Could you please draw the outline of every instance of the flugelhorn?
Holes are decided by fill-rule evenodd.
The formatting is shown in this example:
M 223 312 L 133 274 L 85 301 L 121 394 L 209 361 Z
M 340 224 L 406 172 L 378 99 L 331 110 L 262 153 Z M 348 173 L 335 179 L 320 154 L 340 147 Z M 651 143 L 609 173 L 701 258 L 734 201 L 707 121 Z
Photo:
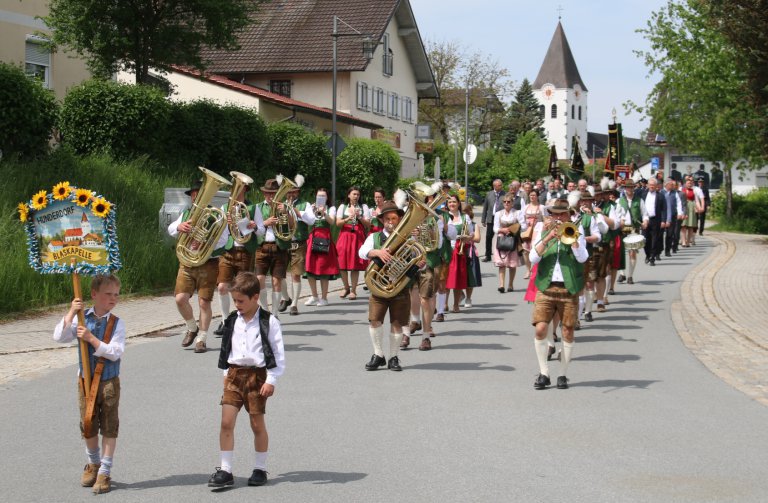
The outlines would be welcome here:
M 253 179 L 245 174 L 235 171 L 231 171 L 230 174 L 234 181 L 228 204 L 229 230 L 230 234 L 235 242 L 239 244 L 244 244 L 252 238 L 252 233 L 243 236 L 237 223 L 244 218 L 251 218 L 246 204 L 238 200 L 238 196 L 245 186 L 249 186 L 253 183 Z
M 287 200 L 287 196 L 289 192 L 302 186 L 304 182 L 304 177 L 297 175 L 294 182 L 280 174 L 276 176 L 276 180 L 280 185 L 270 204 L 270 216 L 276 216 L 278 221 L 273 227 L 274 233 L 277 238 L 286 241 L 291 241 L 296 231 L 297 220 L 293 208 L 289 207 Z M 280 204 L 283 204 L 283 210 L 279 209 Z

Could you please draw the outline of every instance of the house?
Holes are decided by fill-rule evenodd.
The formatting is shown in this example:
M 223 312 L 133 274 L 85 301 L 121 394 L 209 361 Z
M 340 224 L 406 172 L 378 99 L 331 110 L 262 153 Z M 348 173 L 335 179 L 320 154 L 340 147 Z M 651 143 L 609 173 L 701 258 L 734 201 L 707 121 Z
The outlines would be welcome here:
M 64 242 L 63 242 L 59 240 L 53 240 L 48 244 L 48 248 L 51 253 L 54 253 L 60 251 L 64 246 Z
M 83 235 L 82 228 L 69 228 L 71 229 L 66 229 L 64 235 L 64 239 L 65 245 L 74 245 L 79 246 L 81 240 Z
M 60 51 L 52 52 L 43 45 L 47 40 L 37 33 L 51 33 L 42 20 L 36 17 L 48 15 L 48 0 L 1 0 L 0 5 L 0 61 L 23 66 L 28 76 L 39 79 L 45 87 L 52 90 L 58 100 L 63 100 L 68 89 L 92 77 L 84 61 L 70 53 Z
M 99 235 L 92 233 L 87 233 L 83 238 L 82 242 L 82 246 L 87 248 L 100 247 L 104 245 L 102 239 Z
M 398 151 L 402 160 L 401 175 L 410 176 L 417 174 L 417 156 L 415 148 L 418 100 L 438 98 L 438 92 L 427 56 L 409 0 L 274 0 L 259 6 L 256 22 L 240 34 L 240 51 L 204 50 L 209 72 L 245 86 L 271 93 L 262 97 L 273 106 L 278 95 L 288 100 L 285 104 L 305 113 L 313 107 L 329 114 L 333 105 L 333 21 L 338 20 L 336 109 L 347 116 L 338 122 L 337 130 L 342 136 L 375 138 L 386 142 Z M 291 118 L 317 131 L 331 134 L 331 122 L 317 114 L 308 113 Z M 362 52 L 365 35 L 377 43 L 371 60 Z

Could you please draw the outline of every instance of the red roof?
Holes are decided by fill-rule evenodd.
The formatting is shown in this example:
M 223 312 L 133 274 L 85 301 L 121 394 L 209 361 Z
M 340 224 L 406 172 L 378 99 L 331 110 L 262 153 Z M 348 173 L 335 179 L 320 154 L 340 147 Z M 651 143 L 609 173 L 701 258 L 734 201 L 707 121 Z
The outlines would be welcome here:
M 62 241 L 58 240 L 54 240 L 50 242 L 51 247 L 52 246 L 63 246 L 64 243 Z
M 67 229 L 65 232 L 65 237 L 78 236 L 82 236 L 82 229 L 80 228 L 76 228 L 72 229 Z

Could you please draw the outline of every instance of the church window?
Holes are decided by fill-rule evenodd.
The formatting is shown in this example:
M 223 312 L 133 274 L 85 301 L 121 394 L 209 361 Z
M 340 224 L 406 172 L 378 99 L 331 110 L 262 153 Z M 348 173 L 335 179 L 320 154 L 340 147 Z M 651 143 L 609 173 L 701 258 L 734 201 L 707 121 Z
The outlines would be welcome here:
M 541 119 L 544 119 L 545 117 L 545 105 L 540 105 L 539 108 L 539 114 Z
M 555 105 L 553 104 L 551 108 L 551 118 L 555 119 L 556 117 L 557 119 L 557 105 Z
M 578 111 L 578 119 L 581 120 L 582 120 L 582 108 L 583 107 L 579 106 Z
M 572 105 L 571 110 L 571 117 L 574 118 L 575 118 L 575 105 Z

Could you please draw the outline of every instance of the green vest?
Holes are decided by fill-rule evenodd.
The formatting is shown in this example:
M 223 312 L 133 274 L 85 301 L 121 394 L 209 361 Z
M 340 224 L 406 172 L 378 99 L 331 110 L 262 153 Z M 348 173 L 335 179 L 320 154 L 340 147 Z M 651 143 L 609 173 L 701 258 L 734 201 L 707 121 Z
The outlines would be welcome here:
M 582 216 L 582 226 L 584 233 L 585 238 L 590 237 L 591 235 L 591 223 L 592 215 L 584 213 Z M 587 241 L 587 250 L 589 255 L 591 256 L 593 252 L 593 245 Z
M 626 197 L 622 197 L 619 201 L 621 205 L 625 210 L 629 212 L 631 219 L 631 223 L 633 227 L 639 226 L 642 222 L 641 206 L 640 199 L 641 198 L 635 197 L 632 200 L 631 205 Z
M 566 288 L 571 295 L 575 295 L 584 288 L 585 283 L 584 274 L 584 265 L 577 261 L 572 251 L 571 246 L 562 244 L 559 240 L 555 240 L 556 244 L 548 247 L 541 259 L 538 266 L 535 283 L 539 291 L 545 291 L 550 285 L 555 264 L 559 261 Z
M 616 230 L 609 228 L 608 232 L 601 236 L 601 243 L 606 244 L 612 241 L 614 237 L 620 233 L 620 228 Z M 604 201 L 601 208 L 605 217 L 610 217 L 610 212 L 613 207 L 613 203 L 609 201 Z
M 300 219 L 297 219 L 296 231 L 293 238 L 293 242 L 304 242 L 308 239 L 309 235 L 309 226 L 304 222 Z M 294 208 L 302 213 L 307 209 L 308 203 L 304 201 L 294 203 Z
M 257 207 L 261 212 L 263 220 L 265 220 L 270 217 L 271 211 L 271 206 L 265 201 L 263 201 L 259 203 L 258 202 Z M 290 243 L 281 239 L 276 236 L 276 243 L 279 249 L 286 250 L 290 248 Z M 257 246 L 261 246 L 265 241 L 265 236 L 257 236 Z
M 253 254 L 257 249 L 259 245 L 258 240 L 253 238 L 256 236 L 252 236 L 243 246 L 249 253 Z M 219 253 L 230 250 L 234 247 L 235 242 L 233 236 L 230 234 L 223 248 Z M 246 205 L 250 219 L 253 220 L 255 213 L 255 209 L 254 205 Z M 223 207 L 223 210 L 226 214 L 229 210 L 229 205 L 227 202 Z M 254 228 L 254 233 L 256 230 Z

